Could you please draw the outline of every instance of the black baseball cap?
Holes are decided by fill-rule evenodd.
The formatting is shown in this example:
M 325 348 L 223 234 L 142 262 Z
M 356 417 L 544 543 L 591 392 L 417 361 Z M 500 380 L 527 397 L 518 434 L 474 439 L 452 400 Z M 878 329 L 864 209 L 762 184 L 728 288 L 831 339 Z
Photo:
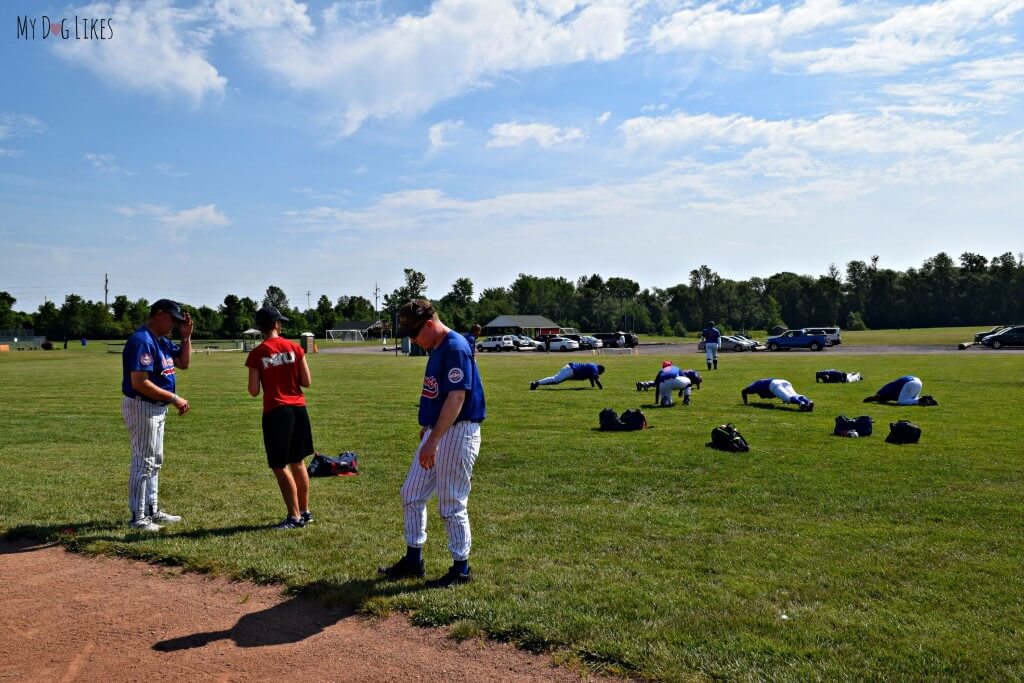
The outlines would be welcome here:
M 397 337 L 401 338 L 406 337 L 414 337 L 420 330 L 425 322 L 431 319 L 435 315 L 435 311 L 432 305 L 429 301 L 421 299 L 412 300 L 403 305 L 399 312 L 399 327 L 397 331 Z
M 152 304 L 150 310 L 150 316 L 154 316 L 157 312 L 164 311 L 168 313 L 175 319 L 184 323 L 185 317 L 178 302 L 168 299 L 160 299 Z
M 258 325 L 268 325 L 278 320 L 286 322 L 290 320 L 281 314 L 274 306 L 264 306 L 255 313 L 255 320 Z

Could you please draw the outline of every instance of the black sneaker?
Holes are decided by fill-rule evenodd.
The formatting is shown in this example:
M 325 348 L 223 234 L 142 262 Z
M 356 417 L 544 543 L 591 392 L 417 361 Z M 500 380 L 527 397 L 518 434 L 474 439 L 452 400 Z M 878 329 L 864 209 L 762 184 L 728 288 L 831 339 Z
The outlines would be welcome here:
M 278 530 L 280 531 L 301 528 L 303 524 L 302 520 L 294 517 L 289 516 L 277 525 L 273 527 L 274 530 Z
M 390 567 L 378 567 L 378 573 L 382 576 L 392 580 L 407 578 L 422 578 L 425 574 L 425 567 L 423 561 L 415 562 L 404 557 Z
M 640 381 L 636 382 L 636 389 L 639 393 L 642 390 L 641 383 Z
M 538 386 L 538 382 L 534 381 L 535 382 L 531 382 L 530 386 L 530 390 L 536 390 Z
M 303 511 L 300 516 L 300 520 L 303 526 L 312 523 L 314 519 L 310 511 Z
M 447 573 L 441 577 L 426 582 L 426 585 L 431 588 L 447 588 L 456 585 L 469 583 L 472 579 L 471 572 L 467 567 L 466 573 L 461 573 L 454 566 L 449 569 Z

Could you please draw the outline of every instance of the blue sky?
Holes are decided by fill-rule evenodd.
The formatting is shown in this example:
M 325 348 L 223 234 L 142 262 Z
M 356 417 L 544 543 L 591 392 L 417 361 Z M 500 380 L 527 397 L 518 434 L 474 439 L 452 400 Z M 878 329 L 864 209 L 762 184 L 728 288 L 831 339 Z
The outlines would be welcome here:
M 856 1 L 563 0 L 297 3 L 290 0 L 212 0 L 196 3 L 4 4 L 0 63 L 0 288 L 15 295 L 19 311 L 74 293 L 101 300 L 105 272 L 113 293 L 215 306 L 229 293 L 259 298 L 270 283 L 283 287 L 293 305 L 306 306 L 305 296 L 390 293 L 408 266 L 426 273 L 429 296 L 441 297 L 458 277 L 470 277 L 477 289 L 511 283 L 520 272 L 576 278 L 588 273 L 635 278 L 644 287 L 671 287 L 702 263 L 733 279 L 789 271 L 812 274 L 878 253 L 881 265 L 904 270 L 939 252 L 995 254 L 1024 251 L 1024 0 Z M 74 16 L 112 20 L 103 40 L 74 38 Z M 69 28 L 69 38 L 42 37 L 42 15 Z M 36 38 L 17 37 L 17 12 L 36 21 Z

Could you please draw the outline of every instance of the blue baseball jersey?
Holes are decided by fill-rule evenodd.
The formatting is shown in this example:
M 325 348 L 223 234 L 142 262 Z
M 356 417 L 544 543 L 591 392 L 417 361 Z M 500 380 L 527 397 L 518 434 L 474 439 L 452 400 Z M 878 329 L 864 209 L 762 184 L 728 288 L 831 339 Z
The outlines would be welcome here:
M 683 371 L 679 368 L 675 366 L 668 366 L 660 370 L 656 376 L 655 383 L 659 383 L 665 381 L 670 380 L 683 374 Z
M 894 401 L 898 400 L 901 390 L 910 380 L 914 379 L 914 376 L 908 375 L 899 378 L 883 386 L 878 392 L 879 398 L 884 401 Z
M 466 397 L 456 421 L 468 420 L 478 422 L 484 420 L 486 415 L 483 387 L 471 348 L 463 335 L 450 330 L 442 342 L 430 352 L 424 376 L 419 409 L 419 425 L 432 428 L 439 417 L 442 407 L 450 391 L 466 390 Z
M 702 332 L 702 336 L 705 342 L 715 343 L 719 343 L 721 335 L 721 332 L 715 327 L 706 327 Z
M 692 384 L 699 384 L 702 380 L 700 374 L 695 370 L 686 370 L 679 373 L 683 376 L 686 377 L 690 380 Z
M 123 378 L 122 383 L 122 394 L 132 398 L 136 397 L 149 398 L 142 396 L 131 387 L 131 374 L 134 370 L 147 372 L 149 380 L 160 388 L 175 393 L 175 370 L 174 359 L 180 355 L 180 347 L 168 338 L 155 336 L 144 324 L 128 338 L 122 353 Z
M 600 375 L 597 364 L 589 363 L 568 363 L 573 372 L 573 379 L 597 379 Z
M 746 388 L 747 393 L 753 393 L 759 396 L 759 397 L 767 399 L 774 398 L 774 394 L 770 391 L 770 383 L 776 378 L 766 378 L 755 381 Z

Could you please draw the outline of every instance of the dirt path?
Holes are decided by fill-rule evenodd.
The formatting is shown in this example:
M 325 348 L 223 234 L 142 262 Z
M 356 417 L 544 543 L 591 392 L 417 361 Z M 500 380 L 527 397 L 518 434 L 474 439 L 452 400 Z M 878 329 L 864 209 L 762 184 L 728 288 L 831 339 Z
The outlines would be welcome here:
M 88 557 L 70 553 L 57 546 L 0 542 L 0 681 L 399 681 L 583 681 L 577 672 L 553 666 L 550 657 L 530 655 L 507 645 L 474 640 L 456 644 L 442 630 L 412 627 L 404 616 L 370 619 L 327 608 L 306 598 L 283 598 L 279 589 L 179 572 L 121 559 Z

